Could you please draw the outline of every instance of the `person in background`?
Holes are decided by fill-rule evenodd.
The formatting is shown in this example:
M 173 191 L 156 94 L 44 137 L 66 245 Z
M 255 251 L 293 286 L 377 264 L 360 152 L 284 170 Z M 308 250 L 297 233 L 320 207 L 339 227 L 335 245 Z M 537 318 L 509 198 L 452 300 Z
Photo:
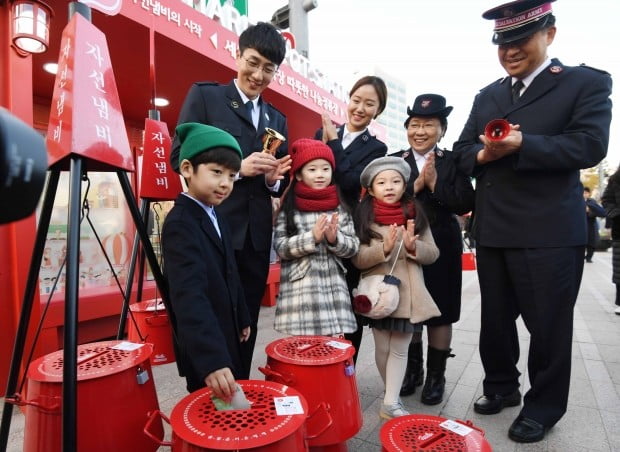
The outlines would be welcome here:
M 438 258 L 439 252 L 421 207 L 406 191 L 406 184 L 410 176 L 411 168 L 402 158 L 390 156 L 377 159 L 367 165 L 360 176 L 361 185 L 368 190 L 355 212 L 355 228 L 360 240 L 359 253 L 352 258 L 352 263 L 361 270 L 363 276 L 391 274 L 400 280 L 398 306 L 390 316 L 379 319 L 369 319 L 375 342 L 375 361 L 385 387 L 385 394 L 379 414 L 381 418 L 389 419 L 410 414 L 403 407 L 399 394 L 407 363 L 407 350 L 416 324 L 435 316 L 439 316 L 440 312 L 425 286 L 421 266 L 430 264 Z
M 276 309 L 274 326 L 277 331 L 293 335 L 338 335 L 354 332 L 357 328 L 345 277 L 345 270 L 341 260 L 352 256 L 358 252 L 359 241 L 356 235 L 351 214 L 341 205 L 336 186 L 333 181 L 334 156 L 332 150 L 321 141 L 309 139 L 299 139 L 289 148 L 292 161 L 290 189 L 285 196 L 275 229 L 274 246 L 281 259 L 280 289 Z
M 429 406 L 438 404 L 444 399 L 446 359 L 451 355 L 452 324 L 460 319 L 463 239 L 457 216 L 470 212 L 474 205 L 474 191 L 469 177 L 458 169 L 452 152 L 439 148 L 438 143 L 447 131 L 447 118 L 454 107 L 446 106 L 446 98 L 437 94 L 422 94 L 416 98 L 412 108 L 407 108 L 407 118 L 404 123 L 410 148 L 393 155 L 400 156 L 411 166 L 412 175 L 406 188 L 423 206 L 434 240 L 440 251 L 439 257 L 433 264 L 422 266 L 426 286 L 441 313 L 441 317 L 434 317 L 424 322 L 428 333 L 427 374 L 421 396 L 421 402 Z M 404 396 L 411 395 L 424 380 L 422 334 L 422 325 L 418 325 L 420 330 L 415 332 L 409 348 L 407 369 L 400 394 Z
M 285 116 L 262 99 L 261 93 L 268 87 L 285 56 L 286 49 L 284 40 L 278 31 L 270 24 L 260 22 L 247 28 L 239 37 L 239 47 L 236 59 L 237 77 L 225 86 L 205 81 L 193 84 L 187 95 L 178 118 L 178 123 L 195 122 L 212 125 L 227 131 L 235 137 L 243 153 L 241 167 L 231 196 L 217 208 L 218 215 L 226 218 L 232 226 L 232 238 L 237 264 L 251 319 L 252 333 L 248 341 L 244 343 L 242 378 L 249 378 L 261 301 L 265 288 L 269 269 L 272 233 L 272 207 L 271 198 L 281 196 L 289 181 L 285 176 L 291 168 L 285 141 L 274 156 L 262 151 L 262 140 L 266 128 L 272 128 L 287 138 L 287 124 Z M 172 146 L 171 163 L 177 170 L 180 144 L 179 138 L 175 136 Z
M 226 219 L 215 214 L 214 208 L 232 193 L 234 178 L 241 164 L 242 152 L 237 142 L 230 134 L 214 127 L 196 123 L 185 123 L 175 128 L 180 145 L 180 171 L 186 182 L 188 191 L 180 194 L 164 222 L 162 233 L 162 248 L 164 263 L 164 274 L 169 290 L 172 312 L 169 313 L 174 326 L 177 364 L 181 375 L 185 376 L 189 393 L 208 385 L 217 397 L 227 399 L 234 393 L 237 379 L 243 378 L 242 343 L 248 340 L 250 332 L 250 319 L 236 267 L 231 238 Z
M 602 204 L 605 210 L 608 223 L 611 227 L 612 251 L 612 281 L 616 287 L 615 303 L 616 307 L 614 311 L 616 315 L 620 315 L 620 168 L 618 168 L 615 173 L 610 176 L 606 187 L 601 198 Z
M 552 13 L 552 1 L 517 0 L 486 11 L 482 17 L 495 21 L 493 43 L 497 45 L 499 61 L 508 76 L 491 83 L 477 93 L 469 117 L 453 150 L 463 171 L 477 180 L 473 225 L 481 300 L 480 354 L 485 373 L 482 396 L 473 404 L 476 413 L 492 415 L 507 407 L 520 405 L 518 360 L 520 348 L 516 320 L 521 315 L 530 334 L 528 373 L 531 386 L 523 398 L 523 406 L 507 432 L 512 441 L 525 443 L 541 441 L 566 412 L 570 384 L 573 312 L 583 272 L 586 237 L 585 206 L 579 170 L 597 165 L 607 154 L 611 116 L 611 78 L 608 73 L 585 66 L 571 67 L 549 57 L 547 51 L 556 36 L 555 17 Z M 508 121 L 507 135 L 500 139 L 485 136 L 485 125 L 499 117 Z
M 591 189 L 588 187 L 584 187 L 583 195 L 585 202 L 585 210 L 587 225 L 587 241 L 585 257 L 585 262 L 592 263 L 592 258 L 599 240 L 599 229 L 597 217 L 604 217 L 606 216 L 604 208 L 595 201 L 591 196 Z
M 359 202 L 361 189 L 360 180 L 360 175 L 363 169 L 374 159 L 385 156 L 387 152 L 387 146 L 369 132 L 368 127 L 373 119 L 377 118 L 385 109 L 387 101 L 387 89 L 383 80 L 375 76 L 364 76 L 355 82 L 349 93 L 350 98 L 347 107 L 347 122 L 338 128 L 334 125 L 327 114 L 322 115 L 322 128 L 317 131 L 315 138 L 320 139 L 330 147 L 335 157 L 335 181 L 342 195 L 341 201 L 350 212 L 354 211 Z M 354 362 L 356 362 L 362 337 L 364 318 L 357 316 L 358 327 L 355 332 L 345 334 L 345 338 L 351 341 L 355 348 Z M 347 284 L 350 292 L 357 286 L 359 279 L 359 271 L 351 263 L 349 259 L 342 259 L 347 271 L 346 276 Z

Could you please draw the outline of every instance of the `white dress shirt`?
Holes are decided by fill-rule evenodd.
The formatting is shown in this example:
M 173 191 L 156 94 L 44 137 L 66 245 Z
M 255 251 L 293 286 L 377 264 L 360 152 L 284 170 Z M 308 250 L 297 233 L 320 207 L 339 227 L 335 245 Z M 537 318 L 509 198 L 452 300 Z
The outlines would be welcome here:
M 221 238 L 221 234 L 216 214 L 213 206 L 210 206 L 203 203 L 190 195 L 186 192 L 181 193 L 194 201 L 203 208 L 203 210 L 207 213 L 219 237 Z

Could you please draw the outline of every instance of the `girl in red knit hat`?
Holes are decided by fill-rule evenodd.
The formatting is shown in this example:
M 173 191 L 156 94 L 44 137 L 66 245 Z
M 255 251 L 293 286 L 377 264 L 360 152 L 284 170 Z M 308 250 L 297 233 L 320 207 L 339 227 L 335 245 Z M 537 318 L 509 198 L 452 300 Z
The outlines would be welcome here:
M 290 186 L 277 219 L 274 237 L 274 247 L 281 260 L 280 290 L 275 313 L 275 330 L 292 335 L 338 335 L 355 331 L 357 326 L 352 309 L 343 266 L 341 259 L 351 257 L 357 253 L 360 244 L 355 232 L 351 214 L 341 205 L 337 189 L 333 182 L 335 160 L 331 149 L 321 141 L 309 139 L 299 139 L 293 143 L 289 151 L 292 161 Z

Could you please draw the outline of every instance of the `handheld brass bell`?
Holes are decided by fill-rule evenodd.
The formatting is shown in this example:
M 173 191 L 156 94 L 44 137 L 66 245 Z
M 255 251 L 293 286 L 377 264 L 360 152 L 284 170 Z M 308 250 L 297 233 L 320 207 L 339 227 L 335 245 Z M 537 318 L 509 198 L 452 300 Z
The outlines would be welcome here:
M 279 147 L 286 139 L 285 137 L 275 130 L 270 128 L 265 128 L 265 132 L 262 139 L 263 147 L 262 152 L 265 152 L 274 155 Z

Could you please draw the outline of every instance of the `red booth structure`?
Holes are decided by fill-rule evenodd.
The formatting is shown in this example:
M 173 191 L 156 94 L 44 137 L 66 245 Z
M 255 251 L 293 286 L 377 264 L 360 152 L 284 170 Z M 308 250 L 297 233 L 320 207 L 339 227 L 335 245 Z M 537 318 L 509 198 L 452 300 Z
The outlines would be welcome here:
M 170 105 L 160 110 L 162 119 L 172 131 L 185 96 L 192 82 L 210 80 L 227 84 L 236 74 L 235 56 L 238 36 L 247 26 L 247 19 L 219 0 L 204 0 L 192 2 L 196 10 L 179 0 L 122 0 L 119 14 L 110 15 L 93 10 L 93 24 L 106 35 L 129 141 L 136 160 L 142 146 L 144 122 L 154 94 L 169 99 Z M 29 54 L 17 49 L 12 42 L 12 0 L 0 0 L 0 49 L 0 105 L 45 135 L 48 127 L 55 76 L 42 67 L 59 60 L 61 32 L 67 23 L 67 2 L 59 0 L 46 1 L 54 12 L 49 29 L 49 47 L 45 53 Z M 288 117 L 289 140 L 312 136 L 320 124 L 320 114 L 328 112 L 334 121 L 341 123 L 345 121 L 345 95 L 339 86 L 327 81 L 323 74 L 292 49 L 263 96 Z M 36 230 L 36 215 L 26 219 L 0 227 L 0 344 L 0 388 L 4 391 Z M 78 342 L 85 343 L 115 336 L 122 303 L 122 297 L 104 266 L 91 232 L 82 228 L 81 243 L 79 318 Z M 135 231 L 116 180 L 108 174 L 88 171 L 92 183 L 89 200 L 91 217 L 117 272 L 123 281 Z M 63 245 L 66 236 L 67 206 L 62 190 L 69 191 L 61 178 L 46 243 L 39 282 L 40 303 L 35 303 L 26 348 L 33 342 L 34 330 L 41 317 L 64 252 Z M 43 322 L 42 336 L 37 341 L 34 358 L 53 352 L 62 346 L 64 299 L 62 275 Z M 143 295 L 145 299 L 155 298 L 155 283 L 149 280 L 147 272 Z M 137 187 L 135 176 L 132 183 Z

